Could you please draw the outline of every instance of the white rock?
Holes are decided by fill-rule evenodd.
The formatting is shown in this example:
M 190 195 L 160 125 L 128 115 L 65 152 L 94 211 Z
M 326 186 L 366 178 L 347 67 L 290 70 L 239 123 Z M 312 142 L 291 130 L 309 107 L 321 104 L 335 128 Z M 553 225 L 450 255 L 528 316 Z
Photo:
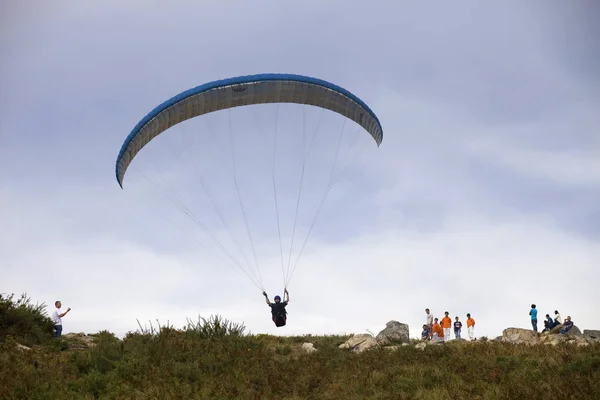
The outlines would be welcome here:
M 339 346 L 339 348 L 344 349 L 349 349 L 354 352 L 359 353 L 374 347 L 378 347 L 378 343 L 372 335 L 368 334 L 357 334 L 348 339 L 347 341 Z
M 312 343 L 309 343 L 307 342 L 302 344 L 302 348 L 305 352 L 310 354 L 311 353 L 316 352 L 317 350 Z

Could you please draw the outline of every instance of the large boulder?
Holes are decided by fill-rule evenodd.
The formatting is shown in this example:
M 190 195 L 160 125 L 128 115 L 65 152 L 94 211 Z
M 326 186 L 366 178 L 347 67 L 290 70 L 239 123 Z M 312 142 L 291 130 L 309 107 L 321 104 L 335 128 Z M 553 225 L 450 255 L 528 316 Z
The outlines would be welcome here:
M 382 346 L 387 346 L 393 344 L 410 343 L 409 334 L 409 325 L 402 323 L 393 320 L 386 323 L 386 328 L 379 332 L 375 339 Z
M 565 335 L 557 334 L 553 334 L 546 332 L 540 336 L 540 343 L 542 343 L 546 345 L 553 345 L 555 346 L 559 344 L 565 343 L 567 340 L 567 336 Z
M 581 336 L 582 334 L 581 330 L 575 325 L 573 325 L 573 326 L 569 331 L 568 333 L 570 334 L 577 335 Z M 554 334 L 558 334 L 560 333 L 560 329 L 562 329 L 562 325 L 558 325 L 558 326 L 553 327 L 550 332 L 550 333 Z
M 539 343 L 540 334 L 532 330 L 519 328 L 507 328 L 503 330 L 502 341 L 517 344 L 522 344 L 533 345 Z
M 555 334 L 561 333 L 560 332 L 560 330 L 562 325 L 558 325 L 554 327 L 550 330 L 550 333 Z
M 540 343 L 547 345 L 556 345 L 565 343 L 578 345 L 579 346 L 585 346 L 589 345 L 588 340 L 582 335 L 574 334 L 570 333 L 564 334 L 555 334 L 545 333 L 541 335 L 540 339 Z M 588 339 L 591 341 L 592 339 Z
M 349 349 L 354 352 L 359 353 L 364 351 L 378 346 L 378 343 L 374 337 L 370 334 L 355 334 L 344 343 L 339 346 L 339 348 L 344 349 Z
M 575 325 L 573 325 L 573 326 L 569 331 L 568 333 L 574 335 L 581 336 L 583 335 L 580 329 Z
M 583 331 L 583 335 L 592 339 L 600 339 L 600 330 L 587 330 L 587 329 Z

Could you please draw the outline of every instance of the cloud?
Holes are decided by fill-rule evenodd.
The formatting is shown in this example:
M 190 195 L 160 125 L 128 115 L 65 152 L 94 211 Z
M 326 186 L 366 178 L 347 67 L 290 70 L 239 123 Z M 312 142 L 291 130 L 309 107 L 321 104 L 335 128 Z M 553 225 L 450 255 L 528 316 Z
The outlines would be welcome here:
M 106 2 L 101 5 L 66 2 L 29 12 L 24 2 L 2 14 L 0 87 L 0 201 L 0 261 L 5 291 L 25 292 L 50 305 L 57 297 L 74 310 L 65 320 L 66 331 L 110 329 L 120 334 L 137 327 L 136 319 L 184 324 L 185 318 L 214 312 L 247 324 L 253 332 L 301 334 L 380 330 L 390 318 L 409 323 L 416 337 L 425 307 L 462 316 L 470 311 L 478 322 L 477 335 L 496 335 L 509 324 L 528 328 L 528 306 L 535 301 L 542 313 L 558 309 L 584 328 L 594 328 L 598 298 L 592 283 L 598 280 L 599 144 L 598 48 L 590 2 L 574 7 L 557 2 L 540 6 L 516 1 L 487 6 L 477 1 L 442 4 L 433 13 L 430 6 L 381 1 L 357 11 L 340 1 L 308 1 L 296 4 L 262 2 L 235 7 L 184 2 L 173 5 Z M 165 198 L 132 169 L 123 191 L 114 180 L 114 161 L 123 140 L 140 118 L 165 99 L 209 80 L 260 72 L 290 72 L 321 77 L 352 90 L 375 110 L 385 128 L 382 147 L 368 148 L 329 195 L 291 285 L 290 325 L 283 330 L 274 329 L 260 293 L 185 215 L 159 202 Z M 191 163 L 170 163 L 157 152 L 165 142 L 155 141 L 135 166 L 146 172 L 162 171 L 166 180 L 182 183 L 183 197 L 230 248 L 234 246 L 192 174 Z M 271 296 L 281 289 L 281 261 L 271 199 L 252 209 L 251 223 L 265 284 Z M 234 214 L 240 238 L 246 234 L 231 179 L 226 140 L 216 147 L 188 131 L 196 154 L 223 167 L 204 163 L 220 206 Z M 284 200 L 287 217 L 294 214 L 298 159 L 281 158 L 280 172 L 293 177 L 282 183 L 292 194 Z M 261 134 L 242 119 L 239 148 L 260 150 L 252 140 Z M 239 156 L 246 176 L 270 168 L 266 149 L 258 166 Z M 306 205 L 315 206 L 319 193 L 307 192 Z M 269 196 L 268 187 L 242 184 Z M 283 244 L 288 243 L 291 218 L 287 218 Z M 291 126 L 301 120 L 289 113 L 284 119 Z M 286 140 L 279 143 L 293 150 L 298 141 Z M 316 171 L 328 166 L 312 160 Z M 212 133 L 226 135 L 226 128 Z
M 490 162 L 495 162 L 514 169 L 520 174 L 553 181 L 563 185 L 600 185 L 600 151 L 575 151 L 558 153 L 549 151 L 529 150 L 499 143 L 476 143 L 471 144 L 471 150 L 480 157 L 486 159 Z
M 418 334 L 424 308 L 428 306 L 437 317 L 447 310 L 463 319 L 468 311 L 478 320 L 477 335 L 496 336 L 507 326 L 528 327 L 528 305 L 535 302 L 542 313 L 559 309 L 562 313 L 571 315 L 579 326 L 593 329 L 595 317 L 594 305 L 600 300 L 593 286 L 600 276 L 595 267 L 600 255 L 600 242 L 573 237 L 555 228 L 551 222 L 540 217 L 517 215 L 499 220 L 475 214 L 448 217 L 437 232 L 419 232 L 404 226 L 359 237 L 336 245 L 320 242 L 314 243 L 304 256 L 291 283 L 290 324 L 284 331 L 272 327 L 260 293 L 246 278 L 224 263 L 200 250 L 188 255 L 166 255 L 129 242 L 90 239 L 75 243 L 36 244 L 34 251 L 20 253 L 5 266 L 5 287 L 17 292 L 26 291 L 36 299 L 52 303 L 57 297 L 74 309 L 64 323 L 69 331 L 109 329 L 121 335 L 138 327 L 135 319 L 167 322 L 183 327 L 187 318 L 216 313 L 245 324 L 252 331 L 290 334 L 355 332 L 381 329 L 387 320 L 394 319 L 409 323 L 413 337 Z M 281 271 L 276 259 L 262 267 L 269 295 L 280 291 Z

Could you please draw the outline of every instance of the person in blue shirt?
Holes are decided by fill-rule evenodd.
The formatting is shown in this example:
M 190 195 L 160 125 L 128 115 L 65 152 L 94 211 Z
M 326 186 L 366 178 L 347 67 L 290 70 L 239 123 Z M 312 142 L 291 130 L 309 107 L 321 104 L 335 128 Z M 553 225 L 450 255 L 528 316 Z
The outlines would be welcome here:
M 532 303 L 531 308 L 529 315 L 531 316 L 531 320 L 532 326 L 534 331 L 537 332 L 537 312 L 536 305 Z
M 462 322 L 460 321 L 458 316 L 455 317 L 454 328 L 455 338 L 457 339 L 461 339 L 461 334 Z
M 549 314 L 546 314 L 546 318 L 544 322 L 544 326 L 545 326 L 544 330 L 542 332 L 550 331 L 553 327 L 554 326 L 554 322 L 552 318 L 551 318 Z
M 428 325 L 424 324 L 423 327 L 423 329 L 421 339 L 423 341 L 429 340 L 431 335 L 431 331 Z
M 567 316 L 561 328 L 560 327 L 560 332 L 561 334 L 565 334 L 567 333 L 573 328 L 574 324 L 572 321 L 570 316 Z

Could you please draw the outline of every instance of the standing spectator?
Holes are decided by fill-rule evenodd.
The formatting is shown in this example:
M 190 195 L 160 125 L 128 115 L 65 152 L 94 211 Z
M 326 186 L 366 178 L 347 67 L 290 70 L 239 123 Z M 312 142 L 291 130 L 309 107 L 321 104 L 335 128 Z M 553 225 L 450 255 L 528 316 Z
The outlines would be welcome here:
M 470 340 L 475 340 L 474 334 L 475 320 L 472 318 L 470 313 L 466 313 L 467 319 L 468 335 Z
M 534 331 L 537 332 L 537 312 L 536 305 L 532 303 L 531 308 L 529 314 L 531 317 L 531 323 Z
M 432 339 L 435 343 L 436 342 L 444 339 L 444 334 L 443 330 L 441 326 L 438 322 L 438 318 L 435 318 L 432 327 Z
M 432 332 L 433 320 L 433 316 L 428 308 L 425 309 L 426 315 L 426 321 L 425 323 L 428 327 L 428 329 L 430 333 L 430 340 L 432 337 Z
M 60 338 L 62 333 L 62 317 L 63 317 L 71 310 L 70 306 L 64 313 L 61 313 L 61 309 L 60 311 L 62 305 L 60 301 L 56 301 L 55 303 L 55 307 L 56 307 L 51 316 L 51 318 L 54 323 L 55 336 L 56 338 Z
M 451 330 L 452 322 L 449 316 L 449 312 L 447 311 L 446 310 L 444 318 L 442 320 L 442 324 L 441 324 L 443 328 L 445 341 L 451 340 L 450 339 L 450 334 Z
M 458 316 L 455 317 L 454 328 L 455 338 L 457 339 L 461 339 L 461 332 L 462 324 L 460 321 Z

